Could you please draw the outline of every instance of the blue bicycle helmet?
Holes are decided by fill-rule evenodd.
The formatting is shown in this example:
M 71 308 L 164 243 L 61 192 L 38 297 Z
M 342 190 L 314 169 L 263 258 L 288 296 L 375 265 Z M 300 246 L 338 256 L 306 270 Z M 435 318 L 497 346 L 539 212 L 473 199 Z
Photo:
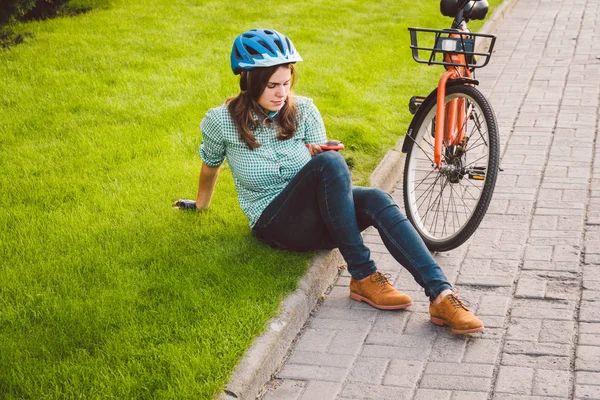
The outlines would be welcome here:
M 238 74 L 245 70 L 249 70 L 258 67 L 268 67 L 278 65 L 303 61 L 290 39 L 284 35 L 274 30 L 268 29 L 253 29 L 239 35 L 235 40 L 232 48 L 231 57 L 231 67 L 234 74 Z

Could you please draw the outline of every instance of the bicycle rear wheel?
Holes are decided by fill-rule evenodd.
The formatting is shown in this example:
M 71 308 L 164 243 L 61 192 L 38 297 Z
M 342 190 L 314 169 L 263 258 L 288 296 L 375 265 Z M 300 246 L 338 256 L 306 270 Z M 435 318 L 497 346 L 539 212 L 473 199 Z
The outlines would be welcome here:
M 407 216 L 430 250 L 435 251 L 448 251 L 461 245 L 472 235 L 481 222 L 489 206 L 497 177 L 499 158 L 499 143 L 497 122 L 490 104 L 480 91 L 471 86 L 459 85 L 446 88 L 445 109 L 453 99 L 464 99 L 463 114 L 459 116 L 459 125 L 465 128 L 465 137 L 461 143 L 455 145 L 444 143 L 442 153 L 442 167 L 437 171 L 433 166 L 433 153 L 435 133 L 436 102 L 437 90 L 431 93 L 428 99 L 423 102 L 424 109 L 416 115 L 417 121 L 410 136 L 404 139 L 411 141 L 405 163 L 403 186 L 404 203 Z M 445 113 L 448 122 L 449 113 Z

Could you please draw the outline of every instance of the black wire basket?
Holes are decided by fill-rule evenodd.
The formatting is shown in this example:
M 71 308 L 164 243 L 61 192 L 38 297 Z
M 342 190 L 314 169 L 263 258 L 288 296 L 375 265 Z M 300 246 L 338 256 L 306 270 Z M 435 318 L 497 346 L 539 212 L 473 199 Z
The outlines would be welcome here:
M 496 38 L 495 35 L 460 31 L 455 29 L 446 29 L 408 28 L 410 32 L 412 56 L 415 61 L 431 65 L 440 65 L 458 67 L 465 67 L 470 69 L 481 68 L 487 65 L 492 54 Z M 451 55 L 464 55 L 464 63 L 451 60 Z M 433 47 L 429 47 L 419 46 L 418 36 L 422 42 L 429 43 L 433 43 Z

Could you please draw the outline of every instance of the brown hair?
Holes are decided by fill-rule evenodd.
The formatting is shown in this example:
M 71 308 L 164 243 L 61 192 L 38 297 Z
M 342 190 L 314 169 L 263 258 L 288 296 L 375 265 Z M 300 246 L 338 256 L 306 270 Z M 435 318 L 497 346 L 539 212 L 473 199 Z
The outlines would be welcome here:
M 295 68 L 292 63 L 267 67 L 256 68 L 242 72 L 240 78 L 240 94 L 231 98 L 226 101 L 228 108 L 239 134 L 241 140 L 245 142 L 251 150 L 260 147 L 253 133 L 263 121 L 261 117 L 264 113 L 258 101 L 265 89 L 271 76 L 281 67 L 286 67 L 290 69 L 291 73 L 291 80 L 290 89 L 285 104 L 279 112 L 277 117 L 278 129 L 277 137 L 280 141 L 289 139 L 295 135 L 298 123 L 297 116 L 297 108 L 292 91 L 293 86 L 296 80 Z M 255 114 L 260 118 L 256 121 L 253 114 Z

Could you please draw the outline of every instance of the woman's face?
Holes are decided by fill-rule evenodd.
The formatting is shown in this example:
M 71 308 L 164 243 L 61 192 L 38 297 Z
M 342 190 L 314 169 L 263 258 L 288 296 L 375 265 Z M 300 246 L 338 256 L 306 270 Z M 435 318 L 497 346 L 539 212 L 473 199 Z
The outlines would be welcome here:
M 289 93 L 291 84 L 291 69 L 287 66 L 281 66 L 269 79 L 267 84 L 262 94 L 258 100 L 259 105 L 264 109 L 268 111 L 278 111 L 283 107 Z

